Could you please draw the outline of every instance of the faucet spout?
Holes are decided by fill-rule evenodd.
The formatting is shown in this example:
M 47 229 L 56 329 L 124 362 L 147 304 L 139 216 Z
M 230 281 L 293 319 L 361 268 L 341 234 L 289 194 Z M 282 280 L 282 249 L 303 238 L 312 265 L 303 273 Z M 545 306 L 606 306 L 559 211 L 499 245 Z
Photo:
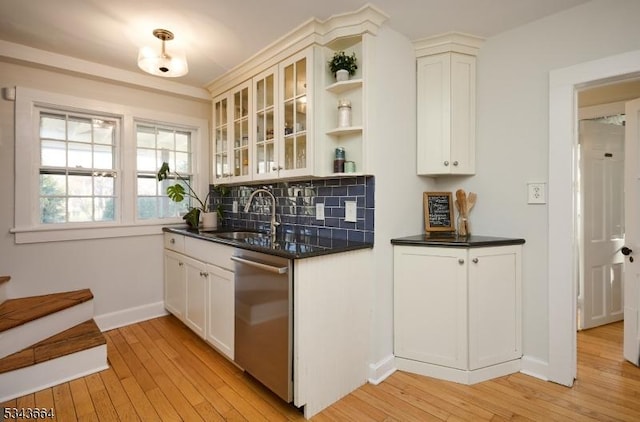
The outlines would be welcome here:
M 275 196 L 268 190 L 263 188 L 259 188 L 252 192 L 248 199 L 247 203 L 244 208 L 244 212 L 249 212 L 250 206 L 254 197 L 259 193 L 265 193 L 270 196 L 272 202 L 271 211 L 270 230 L 270 234 L 272 238 L 272 241 L 275 241 L 276 233 L 276 227 L 280 224 L 276 220 L 275 216 L 276 206 L 276 201 Z

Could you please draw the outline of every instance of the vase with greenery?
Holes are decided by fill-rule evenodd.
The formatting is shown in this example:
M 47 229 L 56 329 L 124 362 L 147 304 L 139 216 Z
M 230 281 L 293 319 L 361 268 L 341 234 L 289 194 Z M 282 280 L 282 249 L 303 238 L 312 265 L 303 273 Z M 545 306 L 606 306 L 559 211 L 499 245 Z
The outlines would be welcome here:
M 339 70 L 346 70 L 350 76 L 354 75 L 358 67 L 355 52 L 348 56 L 344 51 L 336 51 L 332 59 L 328 62 L 330 71 L 336 76 Z
M 210 212 L 209 200 L 210 191 L 203 201 L 192 188 L 188 180 L 183 177 L 178 173 L 174 171 L 173 173 L 179 182 L 167 187 L 166 192 L 168 197 L 173 201 L 177 203 L 182 202 L 186 197 L 194 199 L 195 203 L 183 217 L 186 223 L 191 227 L 198 228 L 200 217 L 201 212 Z M 157 174 L 158 181 L 166 180 L 170 178 L 171 173 L 168 162 L 164 162 Z

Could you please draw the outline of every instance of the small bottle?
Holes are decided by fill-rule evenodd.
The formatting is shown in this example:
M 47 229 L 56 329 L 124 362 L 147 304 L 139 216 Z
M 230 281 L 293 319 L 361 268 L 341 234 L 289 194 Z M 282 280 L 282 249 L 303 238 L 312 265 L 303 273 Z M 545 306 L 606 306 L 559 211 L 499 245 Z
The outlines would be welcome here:
M 342 99 L 338 101 L 338 127 L 343 128 L 352 126 L 351 111 L 351 102 L 346 99 Z

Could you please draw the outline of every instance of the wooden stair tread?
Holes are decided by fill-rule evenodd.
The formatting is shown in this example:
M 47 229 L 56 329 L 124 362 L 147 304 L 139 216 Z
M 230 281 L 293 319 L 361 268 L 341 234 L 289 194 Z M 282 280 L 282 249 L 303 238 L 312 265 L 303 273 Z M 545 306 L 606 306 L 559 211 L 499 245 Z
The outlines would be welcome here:
M 98 346 L 106 344 L 106 340 L 94 320 L 88 320 L 67 330 L 46 339 L 28 348 L 8 356 L 0 360 L 0 373 L 6 372 L 22 368 L 92 348 Z
M 60 311 L 93 299 L 93 295 L 89 289 L 82 289 L 80 290 L 21 298 L 7 300 L 0 305 L 0 332 L 2 332 L 56 312 Z
M 0 276 L 0 284 L 10 281 L 11 277 L 9 276 Z

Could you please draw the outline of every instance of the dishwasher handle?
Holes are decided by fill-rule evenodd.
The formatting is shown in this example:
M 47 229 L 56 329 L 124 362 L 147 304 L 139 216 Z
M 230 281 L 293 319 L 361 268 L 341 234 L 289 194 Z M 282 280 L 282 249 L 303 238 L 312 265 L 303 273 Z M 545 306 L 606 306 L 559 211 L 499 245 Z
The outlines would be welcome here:
M 244 264 L 258 268 L 267 271 L 278 274 L 286 274 L 288 271 L 288 266 L 278 267 L 244 258 L 235 256 L 232 256 L 230 259 L 236 262 Z

